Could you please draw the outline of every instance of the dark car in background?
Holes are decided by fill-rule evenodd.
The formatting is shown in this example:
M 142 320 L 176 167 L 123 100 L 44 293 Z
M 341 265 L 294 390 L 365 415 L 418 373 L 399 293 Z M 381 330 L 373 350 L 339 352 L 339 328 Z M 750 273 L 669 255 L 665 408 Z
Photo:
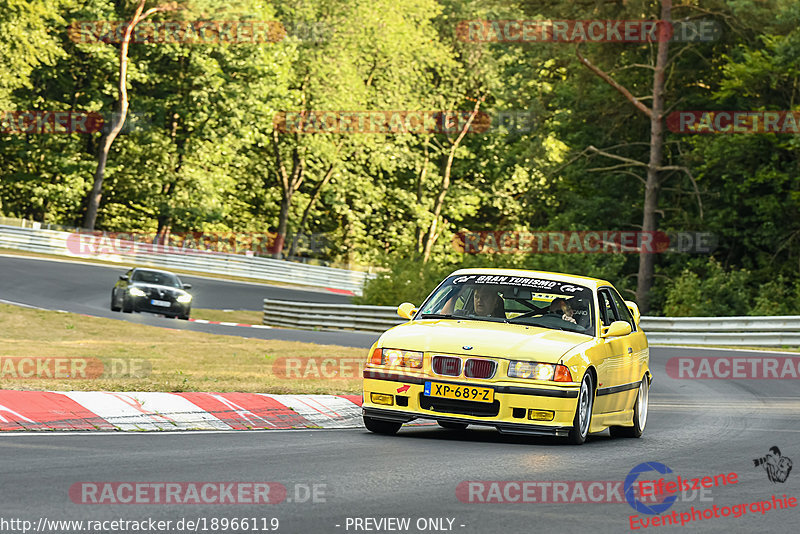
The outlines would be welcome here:
M 140 268 L 135 268 L 120 276 L 112 291 L 111 298 L 111 311 L 134 312 L 148 312 L 188 320 L 190 315 L 192 300 L 192 296 L 186 290 L 191 289 L 191 285 L 182 283 L 176 274 L 164 271 Z

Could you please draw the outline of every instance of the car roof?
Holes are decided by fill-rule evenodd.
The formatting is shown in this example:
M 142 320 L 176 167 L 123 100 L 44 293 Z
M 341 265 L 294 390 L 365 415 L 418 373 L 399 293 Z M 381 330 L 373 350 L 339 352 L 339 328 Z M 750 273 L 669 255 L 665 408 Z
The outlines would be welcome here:
M 489 274 L 494 275 L 526 277 L 535 277 L 549 279 L 561 282 L 569 282 L 583 285 L 593 289 L 606 285 L 610 286 L 613 285 L 604 280 L 600 279 L 576 275 L 552 272 L 517 269 L 489 268 L 469 268 L 455 271 L 449 276 L 458 275 Z
M 164 274 L 175 276 L 177 276 L 176 274 L 171 272 L 147 267 L 139 267 L 131 269 L 134 271 L 147 271 L 155 273 Z

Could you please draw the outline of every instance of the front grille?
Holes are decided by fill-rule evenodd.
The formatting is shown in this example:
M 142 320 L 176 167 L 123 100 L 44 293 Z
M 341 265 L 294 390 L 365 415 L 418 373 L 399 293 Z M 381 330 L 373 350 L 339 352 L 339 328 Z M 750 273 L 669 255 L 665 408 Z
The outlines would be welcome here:
M 491 360 L 475 359 L 468 359 L 466 362 L 464 372 L 466 377 L 481 379 L 486 379 L 490 378 L 494 375 L 496 368 L 496 362 Z
M 432 366 L 433 372 L 439 375 L 450 376 L 459 376 L 461 372 L 461 359 L 456 357 L 437 355 L 432 358 Z
M 483 417 L 495 417 L 499 414 L 500 403 L 496 400 L 492 403 L 487 403 L 430 397 L 421 393 L 419 397 L 419 404 L 422 409 L 438 412 Z

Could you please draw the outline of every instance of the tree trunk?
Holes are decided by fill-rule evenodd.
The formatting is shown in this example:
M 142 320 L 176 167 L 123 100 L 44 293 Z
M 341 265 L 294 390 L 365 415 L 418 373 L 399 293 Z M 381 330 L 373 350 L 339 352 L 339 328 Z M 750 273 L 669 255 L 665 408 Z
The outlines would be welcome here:
M 273 257 L 279 259 L 282 253 L 286 234 L 288 225 L 288 219 L 291 202 L 292 193 L 288 194 L 284 193 L 282 197 L 280 209 L 276 240 L 273 246 Z
M 336 164 L 331 164 L 323 178 L 316 186 L 306 206 L 291 243 L 287 257 L 291 257 L 294 255 L 298 239 L 299 233 L 305 230 L 306 222 L 311 208 L 316 202 L 322 190 L 331 179 Z
M 288 226 L 289 211 L 294 193 L 300 188 L 304 179 L 305 160 L 301 157 L 297 145 L 292 152 L 292 173 L 288 173 L 280 152 L 279 136 L 277 130 L 273 129 L 272 136 L 273 152 L 277 169 L 278 181 L 282 191 L 281 206 L 276 239 L 273 248 L 273 257 L 279 259 L 282 254 Z
M 651 126 L 650 155 L 647 170 L 643 214 L 642 233 L 652 236 L 657 229 L 656 211 L 658 206 L 659 186 L 658 170 L 662 166 L 664 134 L 663 125 L 664 92 L 665 80 L 665 69 L 668 58 L 669 41 L 665 36 L 666 32 L 659 32 L 660 38 L 658 44 L 656 63 L 653 81 L 653 96 L 651 112 Z M 650 292 L 653 281 L 655 256 L 652 252 L 642 250 L 639 255 L 639 263 L 636 296 L 638 305 L 642 313 L 648 313 L 650 309 Z M 671 22 L 671 0 L 663 0 L 660 19 L 665 23 Z
M 438 234 L 438 222 L 450 184 L 452 167 L 454 160 L 456 151 L 464 137 L 469 130 L 473 121 L 479 110 L 484 98 L 476 98 L 474 108 L 464 126 L 456 139 L 452 141 L 448 156 L 443 169 L 443 177 L 437 197 L 434 206 L 433 215 L 433 219 L 429 228 L 424 242 L 423 257 L 423 264 L 429 262 L 432 252 L 432 248 Z
M 140 0 L 135 12 L 125 31 L 120 50 L 120 59 L 118 89 L 118 112 L 116 116 L 112 115 L 111 129 L 103 135 L 98 155 L 98 163 L 95 174 L 92 188 L 88 196 L 87 209 L 83 223 L 83 227 L 90 230 L 94 230 L 100 202 L 102 198 L 102 189 L 107 161 L 111 146 L 121 130 L 125 122 L 129 105 L 126 86 L 128 53 L 130 39 L 134 28 L 140 21 L 157 12 L 177 9 L 176 5 L 168 5 L 149 9 L 142 15 L 142 11 L 146 0 Z
M 424 158 L 421 170 L 417 177 L 416 190 L 416 202 L 419 207 L 422 203 L 425 178 L 426 178 L 429 161 L 429 148 L 428 141 L 426 138 L 424 148 L 425 146 Z M 415 220 L 415 241 L 416 245 L 415 252 L 417 254 L 421 253 L 423 249 L 423 230 L 420 225 L 419 220 Z

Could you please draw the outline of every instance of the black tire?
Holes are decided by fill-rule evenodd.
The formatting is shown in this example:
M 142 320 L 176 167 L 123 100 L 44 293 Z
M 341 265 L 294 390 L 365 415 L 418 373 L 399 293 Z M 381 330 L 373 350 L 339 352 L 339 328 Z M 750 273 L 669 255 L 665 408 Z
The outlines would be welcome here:
M 119 312 L 121 307 L 115 306 L 115 292 L 116 291 L 112 290 L 110 307 L 111 311 L 115 312 Z
M 188 321 L 190 317 L 188 316 L 190 315 L 179 315 L 181 316 L 177 316 L 177 318 L 182 320 L 186 320 Z
M 130 301 L 130 299 L 126 296 L 123 297 L 122 308 L 122 312 L 125 313 L 130 313 L 134 311 L 133 309 L 133 305 Z
M 594 396 L 594 385 L 592 375 L 588 370 L 581 381 L 581 387 L 579 391 L 578 400 L 575 417 L 573 423 L 573 427 L 569 434 L 568 438 L 570 443 L 577 445 L 583 444 L 588 436 L 591 420 Z
M 464 423 L 460 423 L 441 421 L 437 421 L 438 425 L 443 428 L 451 430 L 460 430 L 458 431 L 465 430 L 469 424 Z
M 615 438 L 638 438 L 642 436 L 647 420 L 649 401 L 649 381 L 647 376 L 643 376 L 634 405 L 633 426 L 629 427 L 617 426 L 611 426 L 609 429 L 611 436 Z
M 363 416 L 364 426 L 371 432 L 379 434 L 390 435 L 396 434 L 402 425 L 402 423 L 381 420 L 366 416 Z

